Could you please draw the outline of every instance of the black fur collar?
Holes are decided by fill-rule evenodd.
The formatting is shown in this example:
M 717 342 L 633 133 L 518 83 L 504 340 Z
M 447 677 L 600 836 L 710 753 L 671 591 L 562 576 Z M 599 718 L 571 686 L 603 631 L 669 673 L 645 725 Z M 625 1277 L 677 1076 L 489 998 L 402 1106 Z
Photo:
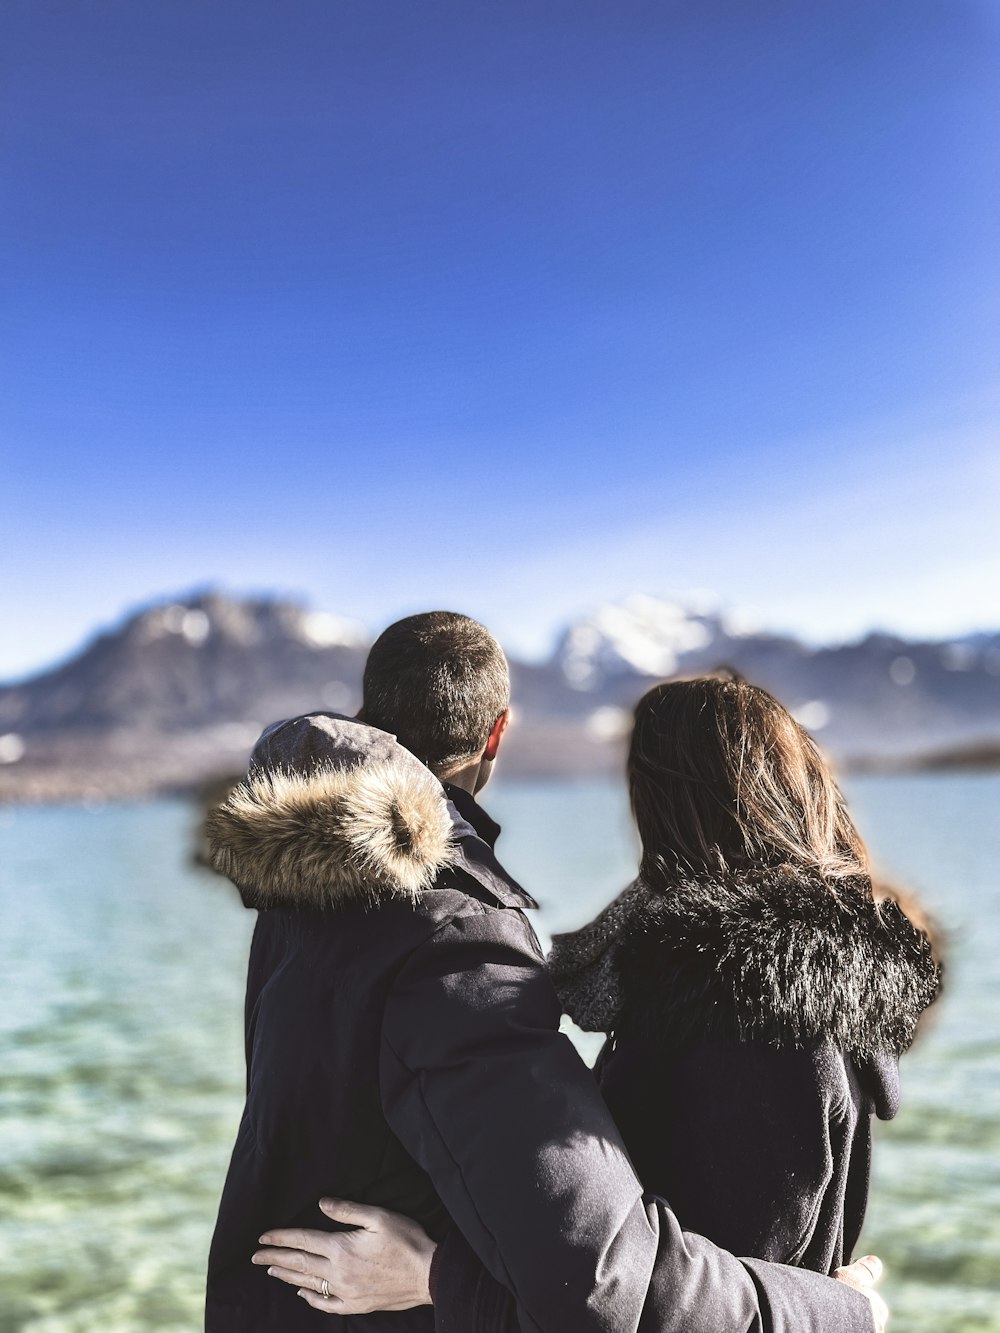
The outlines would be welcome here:
M 548 963 L 566 1012 L 588 1030 L 609 1031 L 627 1027 L 644 1030 L 663 1043 L 715 1035 L 782 1046 L 829 1040 L 862 1056 L 903 1052 L 912 1042 L 920 1015 L 939 992 L 940 972 L 929 937 L 909 920 L 893 899 L 875 900 L 867 877 L 823 881 L 779 871 L 678 882 L 656 894 L 637 881 L 583 930 L 556 938 Z
M 868 879 L 843 879 L 828 883 L 776 873 L 760 877 L 679 883 L 664 895 L 644 894 L 622 953 L 624 1012 L 631 1020 L 650 1021 L 678 1037 L 713 1034 L 790 1046 L 825 1039 L 860 1054 L 901 1053 L 912 1043 L 920 1015 L 935 997 L 941 980 L 930 941 L 890 898 L 876 903 Z

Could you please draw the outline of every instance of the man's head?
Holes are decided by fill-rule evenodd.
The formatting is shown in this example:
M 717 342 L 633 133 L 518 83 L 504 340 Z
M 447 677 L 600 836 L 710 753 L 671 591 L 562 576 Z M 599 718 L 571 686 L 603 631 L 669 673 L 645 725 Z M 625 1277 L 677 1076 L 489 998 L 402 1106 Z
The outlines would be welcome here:
M 364 721 L 396 735 L 400 742 L 441 777 L 480 764 L 473 783 L 476 789 L 484 785 L 507 721 L 510 691 L 508 667 L 502 649 L 486 628 L 467 616 L 451 612 L 437 611 L 412 615 L 388 627 L 371 648 L 363 675 Z

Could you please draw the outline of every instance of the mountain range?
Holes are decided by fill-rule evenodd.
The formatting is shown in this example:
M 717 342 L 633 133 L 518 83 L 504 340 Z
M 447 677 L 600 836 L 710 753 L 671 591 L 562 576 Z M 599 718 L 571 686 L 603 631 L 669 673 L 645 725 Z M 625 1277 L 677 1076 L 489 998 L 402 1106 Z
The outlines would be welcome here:
M 0 688 L 0 801 L 101 800 L 191 788 L 240 771 L 261 728 L 272 720 L 315 708 L 351 713 L 357 709 L 368 638 L 359 625 L 287 600 L 206 594 L 144 606 L 55 668 Z M 1000 754 L 1000 633 L 984 632 L 942 642 L 917 642 L 878 632 L 850 643 L 813 648 L 792 637 L 750 629 L 722 615 L 639 595 L 566 626 L 544 662 L 511 662 L 515 717 L 505 749 L 504 770 L 511 775 L 545 777 L 619 771 L 631 705 L 654 680 L 726 665 L 776 693 L 842 766 L 904 767 L 930 763 L 995 762 Z

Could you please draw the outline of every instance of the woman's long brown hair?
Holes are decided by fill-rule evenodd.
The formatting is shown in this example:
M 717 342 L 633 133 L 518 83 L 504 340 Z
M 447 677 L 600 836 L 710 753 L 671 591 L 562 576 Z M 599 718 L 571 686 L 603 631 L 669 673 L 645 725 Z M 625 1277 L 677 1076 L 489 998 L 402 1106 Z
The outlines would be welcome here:
M 632 807 L 642 842 L 641 876 L 650 889 L 665 888 L 680 876 L 722 873 L 786 866 L 830 879 L 853 874 L 870 875 L 870 861 L 828 764 L 809 734 L 771 694 L 734 674 L 721 671 L 713 675 L 661 684 L 649 690 L 637 704 L 628 760 L 628 778 Z

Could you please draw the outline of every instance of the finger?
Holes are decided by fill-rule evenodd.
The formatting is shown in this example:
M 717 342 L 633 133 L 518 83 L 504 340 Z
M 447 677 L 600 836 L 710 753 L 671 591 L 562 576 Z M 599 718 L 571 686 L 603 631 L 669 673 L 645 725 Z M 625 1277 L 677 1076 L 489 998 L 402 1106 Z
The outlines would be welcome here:
M 849 1265 L 838 1269 L 833 1273 L 836 1279 L 861 1290 L 872 1287 L 882 1274 L 883 1266 L 877 1256 L 867 1256 Z
M 260 1266 L 276 1265 L 303 1273 L 317 1270 L 323 1261 L 320 1256 L 282 1248 L 264 1248 L 255 1252 L 251 1259 L 254 1264 Z
M 881 1260 L 876 1255 L 868 1255 L 856 1261 L 853 1266 L 859 1267 L 867 1271 L 870 1275 L 872 1285 L 878 1282 L 882 1275 L 883 1267 Z
M 288 1228 L 264 1232 L 259 1238 L 259 1244 L 297 1249 L 309 1253 L 322 1253 L 323 1242 L 329 1239 L 329 1232 L 312 1229 Z
M 884 1333 L 889 1319 L 889 1309 L 886 1303 L 877 1292 L 872 1291 L 867 1294 L 871 1302 L 873 1315 L 876 1325 L 876 1333 Z
M 836 1280 L 857 1289 L 861 1288 L 862 1285 L 853 1269 L 846 1267 L 842 1267 L 832 1271 L 832 1277 Z
M 333 1314 L 340 1313 L 347 1313 L 346 1303 L 333 1294 L 325 1298 L 320 1294 L 306 1288 L 300 1288 L 296 1294 L 313 1308 L 322 1312 Z
M 867 1290 L 869 1285 L 866 1279 L 862 1279 L 853 1268 L 843 1267 L 833 1271 L 832 1275 L 834 1279 L 857 1290 L 862 1291 Z
M 386 1215 L 386 1209 L 328 1197 L 319 1200 L 319 1207 L 324 1214 L 334 1220 L 356 1227 L 368 1230 L 377 1229 L 382 1223 Z
M 267 1275 L 277 1278 L 282 1281 L 298 1288 L 306 1285 L 314 1286 L 318 1292 L 321 1288 L 321 1280 L 303 1272 L 274 1265 L 267 1269 Z

